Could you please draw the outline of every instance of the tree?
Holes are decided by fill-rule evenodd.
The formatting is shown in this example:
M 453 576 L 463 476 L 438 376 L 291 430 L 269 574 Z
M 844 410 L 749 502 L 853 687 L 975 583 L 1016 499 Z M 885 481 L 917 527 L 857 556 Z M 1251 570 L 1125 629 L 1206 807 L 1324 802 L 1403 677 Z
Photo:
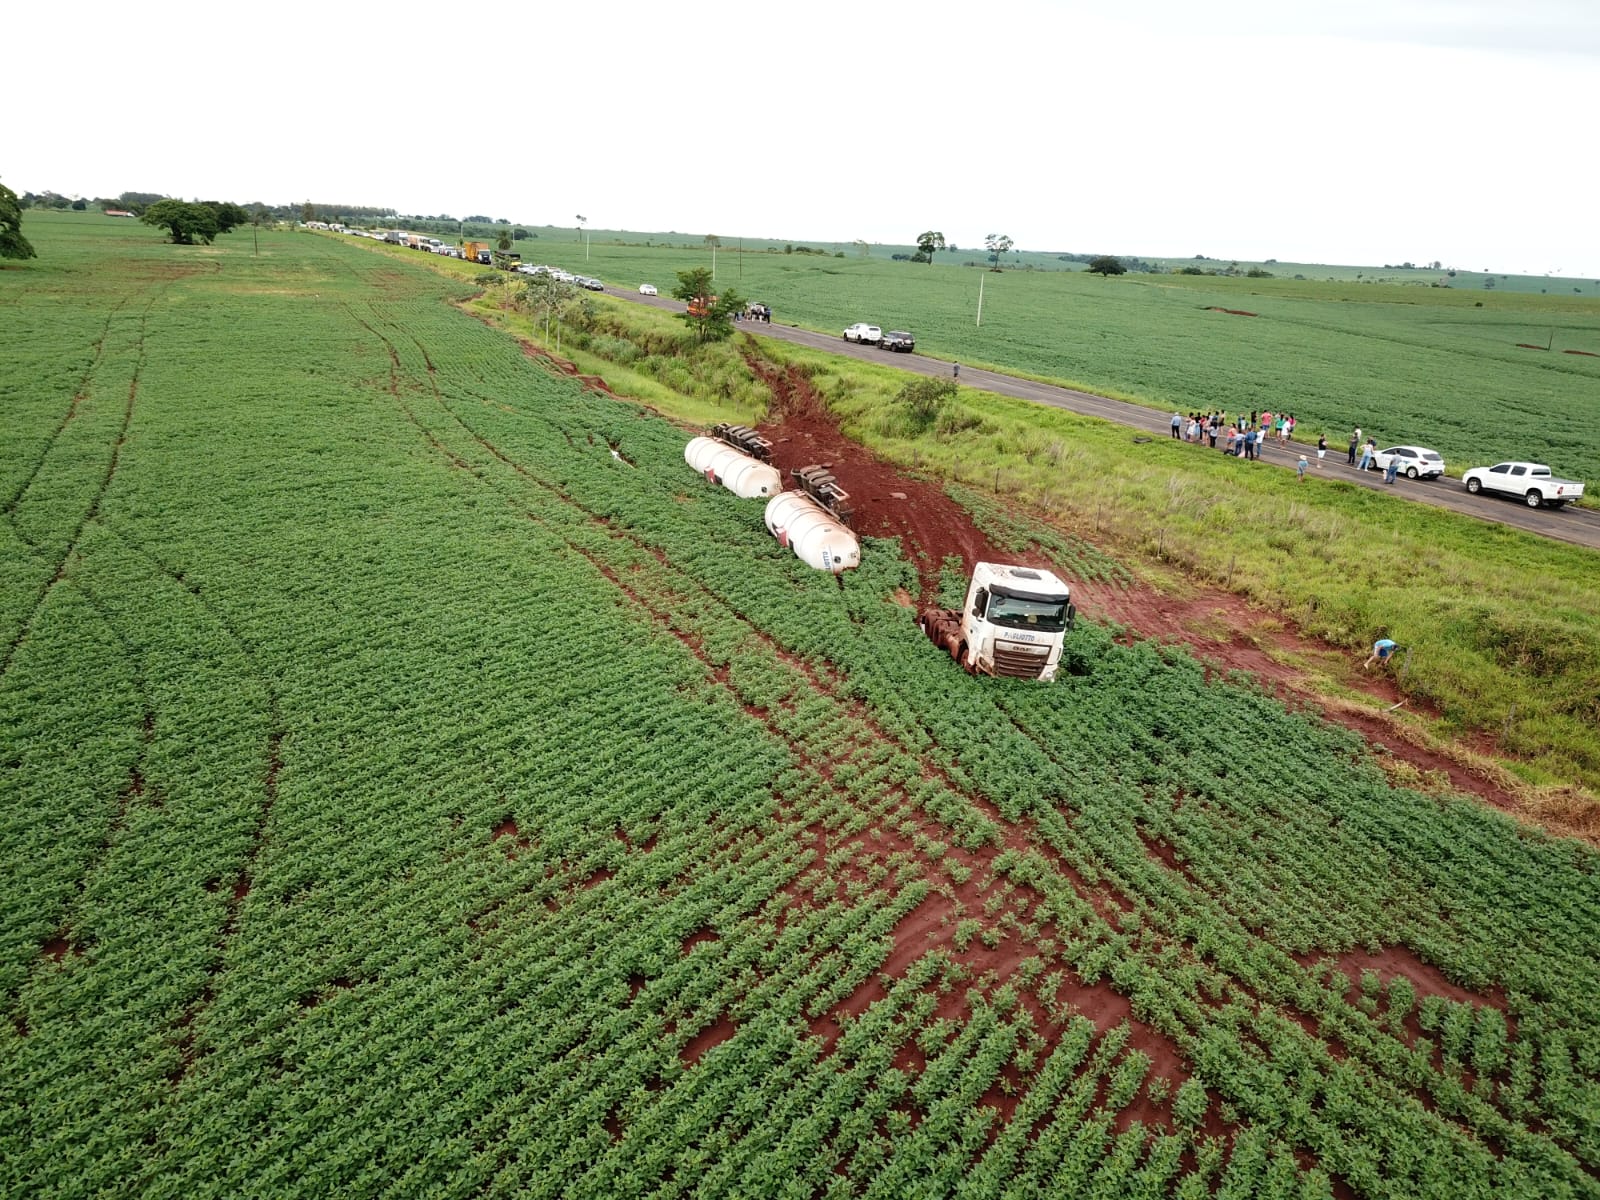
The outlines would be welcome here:
M 704 268 L 696 268 L 691 270 L 678 272 L 679 286 L 671 293 L 688 304 L 687 311 L 681 315 L 702 343 L 727 339 L 733 332 L 732 315 L 744 308 L 744 299 L 730 288 L 719 296 L 712 293 L 713 283 L 710 271 Z
M 943 232 L 933 231 L 926 231 L 917 237 L 918 252 L 911 261 L 932 263 L 934 253 L 947 247 Z
M 575 219 L 578 224 L 577 235 L 576 240 L 582 242 L 584 227 L 588 219 L 586 216 L 580 214 L 575 216 Z
M 985 244 L 993 265 L 991 269 L 995 271 L 1001 271 L 1000 262 L 1001 256 L 1010 250 L 1014 244 L 1012 239 L 1008 235 L 991 233 L 985 237 Z
M 235 228 L 249 223 L 251 219 L 250 214 L 242 207 L 231 202 L 223 202 L 207 201 L 204 206 L 211 208 L 215 216 L 218 233 L 227 233 Z
M 315 211 L 312 202 L 308 199 L 302 204 L 301 215 L 301 220 L 306 223 L 309 223 L 315 219 Z
M 143 223 L 168 229 L 173 244 L 193 245 L 197 239 L 204 244 L 210 244 L 219 231 L 216 212 L 210 205 L 167 199 L 149 205 L 140 218 Z
M 557 279 L 552 273 L 544 272 L 530 278 L 518 297 L 518 302 L 544 324 L 546 342 L 550 340 L 550 325 L 553 320 L 559 322 L 577 300 L 580 294 L 574 285 Z
M 906 384 L 897 396 L 896 401 L 905 407 L 908 423 L 915 434 L 924 433 L 935 424 L 947 405 L 953 402 L 957 393 L 957 385 L 952 379 L 919 378 Z
M 16 194 L 4 185 L 0 183 L 0 257 L 21 260 L 36 257 L 36 251 L 21 233 L 21 207 Z
M 714 234 L 706 234 L 703 240 L 703 244 L 712 249 L 720 248 L 722 244 L 719 236 Z
M 497 242 L 497 249 L 502 253 L 509 252 L 512 248 L 513 239 L 512 234 L 513 232 L 510 227 L 503 227 L 500 232 Z
M 160 194 L 125 191 L 118 196 L 118 206 L 126 210 L 142 215 L 145 208 L 166 198 Z
M 1126 273 L 1126 268 L 1118 258 L 1108 255 L 1100 255 L 1092 258 L 1087 265 L 1088 272 L 1101 274 L 1102 276 L 1119 275 Z

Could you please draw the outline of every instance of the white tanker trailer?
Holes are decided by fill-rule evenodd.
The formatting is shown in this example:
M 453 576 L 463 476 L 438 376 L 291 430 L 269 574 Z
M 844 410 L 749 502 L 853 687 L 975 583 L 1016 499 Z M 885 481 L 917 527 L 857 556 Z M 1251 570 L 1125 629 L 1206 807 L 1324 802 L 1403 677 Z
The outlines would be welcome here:
M 848 493 L 838 486 L 836 478 L 819 465 L 793 471 L 798 490 L 787 491 L 768 501 L 764 516 L 766 527 L 780 543 L 792 549 L 800 560 L 815 569 L 838 573 L 860 564 L 860 542 L 848 527 L 853 511 L 849 505 Z
M 713 482 L 720 483 L 741 498 L 747 499 L 778 495 L 782 490 L 782 479 L 778 469 L 769 465 L 771 443 L 745 426 L 720 424 L 715 426 L 711 437 L 701 436 L 691 440 L 685 448 L 685 459 L 689 466 Z

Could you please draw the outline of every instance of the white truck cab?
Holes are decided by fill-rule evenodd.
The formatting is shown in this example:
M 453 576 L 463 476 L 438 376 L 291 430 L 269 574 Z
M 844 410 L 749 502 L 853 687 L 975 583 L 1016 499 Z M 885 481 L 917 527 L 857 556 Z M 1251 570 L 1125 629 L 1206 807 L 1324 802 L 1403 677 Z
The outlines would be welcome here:
M 981 562 L 975 565 L 962 611 L 926 609 L 920 621 L 925 632 L 970 673 L 1053 680 L 1060 662 L 1065 634 L 1076 619 L 1068 585 L 1048 569 Z

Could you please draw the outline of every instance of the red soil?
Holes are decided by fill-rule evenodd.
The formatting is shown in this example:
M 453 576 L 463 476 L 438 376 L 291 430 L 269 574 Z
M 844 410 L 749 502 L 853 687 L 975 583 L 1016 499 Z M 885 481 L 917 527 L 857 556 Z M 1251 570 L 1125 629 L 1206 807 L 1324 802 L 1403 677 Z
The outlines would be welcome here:
M 1244 310 L 1238 310 L 1216 306 L 1207 306 L 1207 311 L 1215 311 L 1225 313 L 1231 315 L 1237 315 L 1251 317 L 1255 317 L 1260 314 Z
M 697 1063 L 704 1054 L 715 1046 L 732 1038 L 737 1032 L 737 1026 L 729 1019 L 724 1017 L 699 1032 L 685 1047 L 679 1057 L 687 1066 Z

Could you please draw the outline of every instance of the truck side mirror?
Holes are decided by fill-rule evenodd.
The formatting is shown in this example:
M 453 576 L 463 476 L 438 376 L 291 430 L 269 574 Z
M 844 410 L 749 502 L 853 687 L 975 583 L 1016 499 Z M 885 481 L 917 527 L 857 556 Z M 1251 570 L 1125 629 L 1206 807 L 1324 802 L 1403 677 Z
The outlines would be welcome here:
M 974 596 L 972 615 L 979 619 L 983 618 L 986 609 L 988 597 L 987 589 L 979 587 Z

